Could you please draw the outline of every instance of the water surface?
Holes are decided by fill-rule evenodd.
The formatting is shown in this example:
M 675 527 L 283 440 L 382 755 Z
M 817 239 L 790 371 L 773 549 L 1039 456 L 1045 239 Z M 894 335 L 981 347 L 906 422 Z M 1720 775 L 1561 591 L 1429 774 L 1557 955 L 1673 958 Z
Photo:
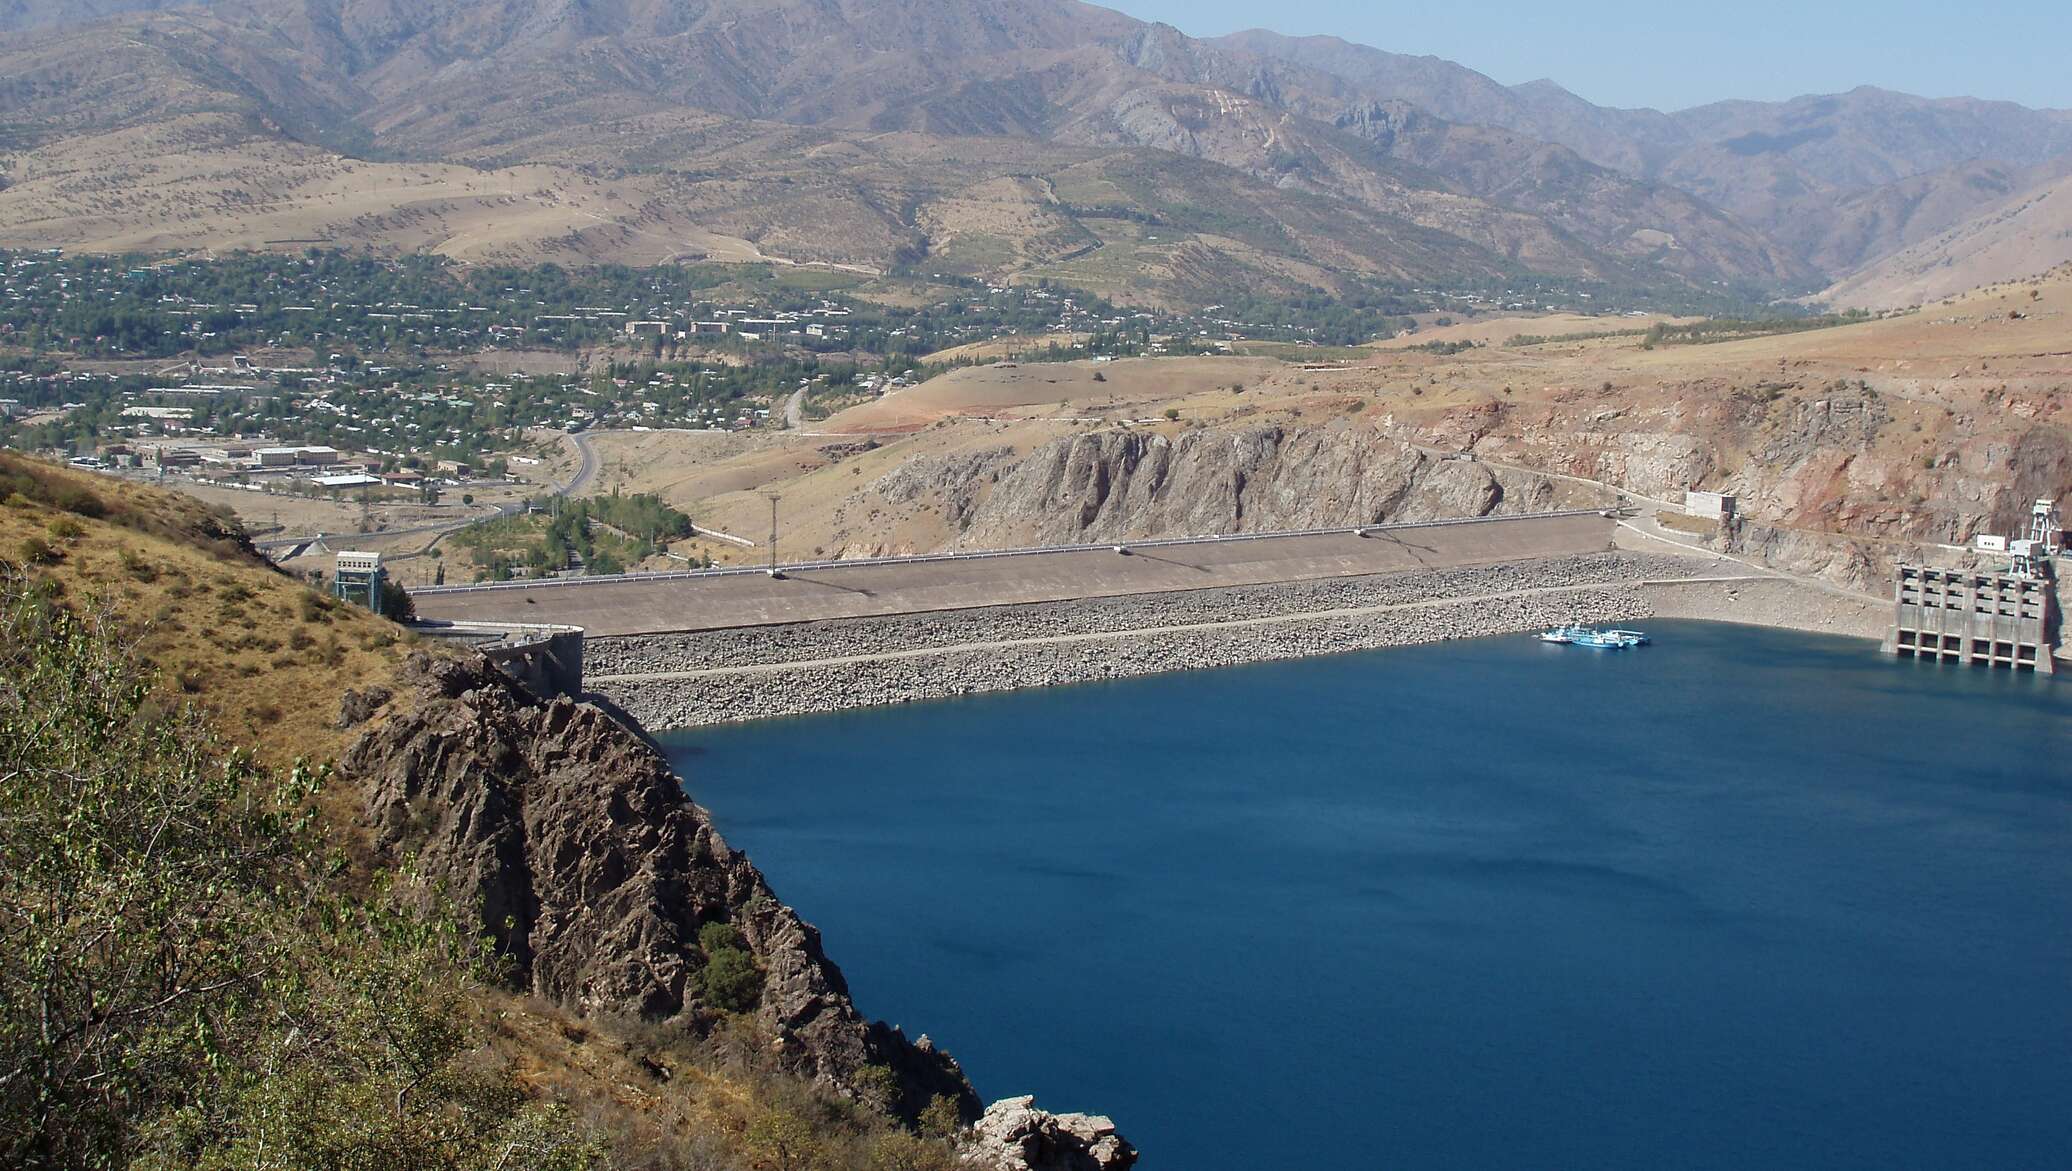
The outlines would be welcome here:
M 1656 647 L 1610 655 L 1501 638 L 711 729 L 667 738 L 693 793 L 825 938 L 864 1010 L 944 1042 L 988 1097 L 1031 1091 L 1049 1108 L 1111 1112 L 1153 1171 L 1231 1168 L 2046 1168 L 2072 1161 L 2072 685 L 2032 677 L 1882 659 L 1865 643 L 1701 623 L 1655 623 Z

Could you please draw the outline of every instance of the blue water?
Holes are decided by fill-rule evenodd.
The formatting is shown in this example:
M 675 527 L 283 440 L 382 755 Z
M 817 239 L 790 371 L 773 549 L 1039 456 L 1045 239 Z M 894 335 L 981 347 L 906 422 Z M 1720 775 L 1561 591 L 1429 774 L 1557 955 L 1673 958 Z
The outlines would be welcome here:
M 1883 659 L 1866 643 L 1696 623 L 1656 623 L 1656 647 L 1613 654 L 1541 646 L 1516 638 L 1273 664 L 708 730 L 670 740 L 691 791 L 825 938 L 864 1009 L 946 1044 L 988 1097 L 1033 1091 L 1049 1108 L 1107 1111 L 1144 1150 L 1143 1168 L 2030 1169 L 2072 1165 L 2072 683 Z

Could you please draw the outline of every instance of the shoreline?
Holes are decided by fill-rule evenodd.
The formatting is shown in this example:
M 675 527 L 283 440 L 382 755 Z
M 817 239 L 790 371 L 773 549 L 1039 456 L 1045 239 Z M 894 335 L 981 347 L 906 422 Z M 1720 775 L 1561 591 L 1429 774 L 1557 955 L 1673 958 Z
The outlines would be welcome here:
M 1877 638 L 1887 617 L 1875 602 L 1841 597 L 1785 578 L 1759 576 L 1721 558 L 1609 551 L 1475 568 L 1403 572 L 1339 579 L 680 634 L 593 639 L 587 650 L 590 688 L 657 733 L 779 717 L 1518 633 L 1569 622 L 1624 623 L 1653 618 L 1696 618 Z

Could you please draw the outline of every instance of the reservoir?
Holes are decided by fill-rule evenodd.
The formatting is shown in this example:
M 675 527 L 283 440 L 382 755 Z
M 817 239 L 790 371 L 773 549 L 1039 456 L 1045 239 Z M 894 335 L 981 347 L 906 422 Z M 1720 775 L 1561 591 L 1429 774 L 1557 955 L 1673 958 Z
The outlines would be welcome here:
M 2065 1166 L 2072 1123 L 2072 685 L 2035 676 L 1886 659 L 1867 643 L 1724 625 L 1659 622 L 1650 649 L 1600 653 L 1510 637 L 689 731 L 664 738 L 693 795 L 824 938 L 863 1011 L 935 1038 L 958 1057 L 985 1098 L 1033 1092 L 1045 1108 L 1110 1113 L 1153 1171 L 1295 1168 L 1912 1168 Z

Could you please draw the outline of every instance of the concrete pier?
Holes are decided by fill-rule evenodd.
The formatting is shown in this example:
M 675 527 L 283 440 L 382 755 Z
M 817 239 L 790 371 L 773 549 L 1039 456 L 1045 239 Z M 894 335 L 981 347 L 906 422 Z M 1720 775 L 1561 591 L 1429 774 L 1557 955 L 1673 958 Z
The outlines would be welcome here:
M 1883 647 L 1889 654 L 2052 673 L 2058 630 L 2054 583 L 2044 578 L 2023 575 L 1902 565 L 1896 574 L 1894 622 Z

